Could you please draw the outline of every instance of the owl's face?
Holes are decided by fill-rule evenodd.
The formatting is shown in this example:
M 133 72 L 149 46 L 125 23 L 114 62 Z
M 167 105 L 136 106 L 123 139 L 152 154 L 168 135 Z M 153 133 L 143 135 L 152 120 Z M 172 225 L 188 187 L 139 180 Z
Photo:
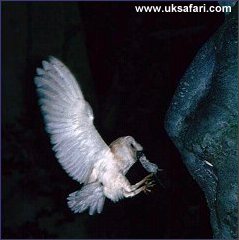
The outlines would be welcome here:
M 130 136 L 126 136 L 128 137 L 124 137 L 125 144 L 129 151 L 132 157 L 136 159 L 137 161 L 137 153 L 142 151 L 143 149 L 143 148 L 140 144 L 136 142 L 134 138 Z
M 124 157 L 128 157 L 127 156 L 135 159 L 136 161 L 137 159 L 137 153 L 142 151 L 143 149 L 143 148 L 140 144 L 136 142 L 134 138 L 130 136 L 125 136 L 127 137 L 123 137 L 119 138 L 110 145 L 112 147 L 117 149 L 117 153 L 121 153 L 124 154 Z M 122 156 L 123 158 L 123 155 Z
M 126 172 L 127 172 L 132 165 L 137 161 L 137 153 L 143 150 L 142 146 L 138 143 L 137 143 L 133 137 L 127 136 L 125 137 L 123 137 L 119 138 L 110 144 L 110 146 L 111 150 L 115 157 L 115 158 L 125 173 Z

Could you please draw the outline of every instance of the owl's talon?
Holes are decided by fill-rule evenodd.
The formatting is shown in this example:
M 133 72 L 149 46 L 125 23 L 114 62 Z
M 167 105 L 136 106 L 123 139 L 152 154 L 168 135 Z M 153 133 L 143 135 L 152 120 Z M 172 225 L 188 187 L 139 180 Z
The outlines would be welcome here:
M 152 173 L 148 175 L 143 179 L 146 181 L 150 180 L 152 178 L 153 174 L 154 173 Z
M 149 184 L 147 183 L 154 181 L 153 178 L 152 180 L 153 174 L 149 174 L 149 175 L 145 177 L 145 184 Z
M 150 180 L 150 181 L 145 183 L 144 190 L 143 190 L 145 194 L 147 194 L 153 190 L 150 189 L 156 185 L 154 181 L 155 180 Z
M 146 194 L 150 193 L 152 190 L 146 187 L 145 186 L 144 193 Z
M 154 180 L 149 181 L 151 182 L 146 182 L 145 186 L 146 185 L 148 187 L 152 187 L 156 185 Z

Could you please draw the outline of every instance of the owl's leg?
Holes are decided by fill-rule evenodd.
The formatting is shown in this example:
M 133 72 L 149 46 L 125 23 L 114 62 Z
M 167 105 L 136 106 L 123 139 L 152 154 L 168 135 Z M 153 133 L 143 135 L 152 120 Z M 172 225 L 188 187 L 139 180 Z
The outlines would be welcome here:
M 143 191 L 146 193 L 147 192 L 151 192 L 150 188 L 154 186 L 155 184 L 151 181 L 147 182 L 148 178 L 145 180 L 146 179 L 141 180 L 143 181 L 147 183 L 145 185 L 135 189 L 135 185 L 131 186 L 130 189 L 124 190 L 123 195 L 125 195 L 123 196 L 127 198 L 129 197 L 133 197 Z M 141 183 L 141 185 L 142 185 L 141 181 L 138 183 L 137 184 Z
M 152 173 L 148 175 L 147 176 L 137 183 L 131 186 L 132 188 L 132 190 L 136 190 L 137 189 L 142 185 L 145 183 L 149 182 L 153 182 L 151 179 L 151 178 L 153 175 L 153 173 Z
M 145 187 L 146 186 L 143 186 L 139 188 L 130 192 L 124 191 L 123 195 L 125 196 L 123 197 L 129 198 L 127 197 L 132 197 L 138 194 L 143 191 L 144 191 Z

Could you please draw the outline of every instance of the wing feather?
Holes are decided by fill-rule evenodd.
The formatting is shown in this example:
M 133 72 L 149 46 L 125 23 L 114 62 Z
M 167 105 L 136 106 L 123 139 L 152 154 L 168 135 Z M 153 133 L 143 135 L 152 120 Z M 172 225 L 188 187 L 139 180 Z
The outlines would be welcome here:
M 81 90 L 74 77 L 66 66 L 56 58 L 50 57 L 48 61 L 42 61 L 43 68 L 37 68 L 37 75 L 34 80 L 37 87 L 37 91 L 39 95 L 39 103 L 45 120 L 46 130 L 50 135 L 51 141 L 56 156 L 62 166 L 69 175 L 74 179 L 82 183 L 87 181 L 96 162 L 105 158 L 109 157 L 111 153 L 109 148 L 98 133 L 93 124 L 93 114 L 90 106 L 85 100 L 81 91 Z

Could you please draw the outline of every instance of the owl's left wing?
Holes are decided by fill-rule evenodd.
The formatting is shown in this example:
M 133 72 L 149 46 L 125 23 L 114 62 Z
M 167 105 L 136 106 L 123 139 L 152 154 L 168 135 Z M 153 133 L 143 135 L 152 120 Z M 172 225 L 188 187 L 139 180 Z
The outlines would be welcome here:
M 91 107 L 85 100 L 78 84 L 76 80 L 69 70 L 64 64 L 54 57 L 50 57 L 48 61 L 43 61 L 43 68 L 38 68 L 35 82 L 39 96 L 39 101 L 44 118 L 46 127 L 46 131 L 50 134 L 51 142 L 54 145 L 53 148 L 60 163 L 67 173 L 74 179 L 82 183 L 87 182 L 96 162 L 103 159 L 111 160 L 112 156 L 110 149 L 101 137 L 95 128 L 93 122 L 93 115 Z

